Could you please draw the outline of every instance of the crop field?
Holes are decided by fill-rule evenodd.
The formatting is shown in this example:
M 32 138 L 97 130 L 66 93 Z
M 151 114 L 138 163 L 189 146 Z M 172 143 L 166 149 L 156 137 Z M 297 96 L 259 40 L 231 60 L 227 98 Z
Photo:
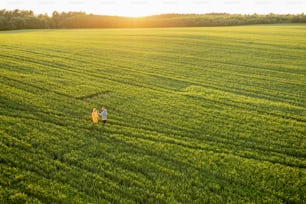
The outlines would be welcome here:
M 56 30 L 31 30 L 0 32 L 0 203 L 187 203 L 306 203 L 306 77 L 306 25 L 278 25 L 196 28 L 114 29 Z M 108 109 L 108 121 L 104 126 L 101 121 L 96 125 L 91 122 L 91 112 L 95 106 L 100 112 L 102 104 Z

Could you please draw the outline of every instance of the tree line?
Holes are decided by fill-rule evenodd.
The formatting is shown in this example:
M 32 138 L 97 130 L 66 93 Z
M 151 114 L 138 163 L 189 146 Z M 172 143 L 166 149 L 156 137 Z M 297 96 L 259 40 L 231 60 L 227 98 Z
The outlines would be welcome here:
M 87 14 L 84 12 L 60 12 L 54 11 L 51 16 L 44 14 L 35 15 L 33 11 L 29 10 L 21 10 L 17 9 L 13 10 L 8 10 L 2 9 L 0 12 L 0 30 L 32 29 L 47 29 L 70 28 L 126 28 L 149 27 L 190 27 L 213 26 L 251 25 L 252 24 L 266 24 L 289 23 L 306 23 L 306 17 L 304 13 L 300 14 L 273 14 L 273 13 L 265 15 L 253 14 L 234 14 L 220 13 L 198 14 L 166 14 L 143 17 L 136 18 L 132 17 L 108 16 L 102 15 Z

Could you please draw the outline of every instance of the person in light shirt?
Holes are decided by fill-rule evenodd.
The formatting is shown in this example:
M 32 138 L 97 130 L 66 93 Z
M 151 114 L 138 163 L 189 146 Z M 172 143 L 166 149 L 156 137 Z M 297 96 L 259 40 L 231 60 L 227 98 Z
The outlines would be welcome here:
M 107 110 L 104 105 L 103 107 L 102 105 L 102 112 L 98 114 L 102 117 L 102 121 L 104 125 L 105 124 L 107 120 Z

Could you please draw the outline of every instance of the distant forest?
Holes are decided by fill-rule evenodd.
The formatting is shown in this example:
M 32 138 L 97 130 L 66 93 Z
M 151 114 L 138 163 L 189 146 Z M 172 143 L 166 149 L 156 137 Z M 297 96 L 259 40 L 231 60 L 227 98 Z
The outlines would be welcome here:
M 294 23 L 306 23 L 306 17 L 304 13 L 300 14 L 286 14 L 288 15 L 272 14 L 263 15 L 255 14 L 247 14 L 243 15 L 239 14 L 215 13 L 205 14 L 167 14 L 144 17 L 136 18 L 129 17 L 109 16 L 87 14 L 84 12 L 61 12 L 54 11 L 51 16 L 44 14 L 35 15 L 33 11 L 27 10 L 8 10 L 2 9 L 0 12 L 0 30 L 32 29 L 46 29 L 69 28 L 127 28 L 160 27 L 190 27 L 213 26 L 227 26 L 240 25 L 263 24 Z

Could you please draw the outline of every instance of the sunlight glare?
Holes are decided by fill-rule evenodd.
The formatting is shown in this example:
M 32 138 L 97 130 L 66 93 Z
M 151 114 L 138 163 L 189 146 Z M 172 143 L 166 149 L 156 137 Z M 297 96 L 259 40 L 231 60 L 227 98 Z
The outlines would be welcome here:
M 216 0 L 212 1 L 204 0 L 127 0 L 50 0 L 24 0 L 1 0 L 1 9 L 14 10 L 14 9 L 27 10 L 31 10 L 38 14 L 42 14 L 46 13 L 50 15 L 54 11 L 62 12 L 75 11 L 81 11 L 90 14 L 123 16 L 136 17 L 170 13 L 201 14 L 214 12 L 229 13 L 251 14 L 255 13 L 262 14 L 274 13 L 279 14 L 289 14 L 306 13 L 306 1 L 300 0 L 293 0 L 295 1 L 285 0 L 276 1 L 274 0 Z

